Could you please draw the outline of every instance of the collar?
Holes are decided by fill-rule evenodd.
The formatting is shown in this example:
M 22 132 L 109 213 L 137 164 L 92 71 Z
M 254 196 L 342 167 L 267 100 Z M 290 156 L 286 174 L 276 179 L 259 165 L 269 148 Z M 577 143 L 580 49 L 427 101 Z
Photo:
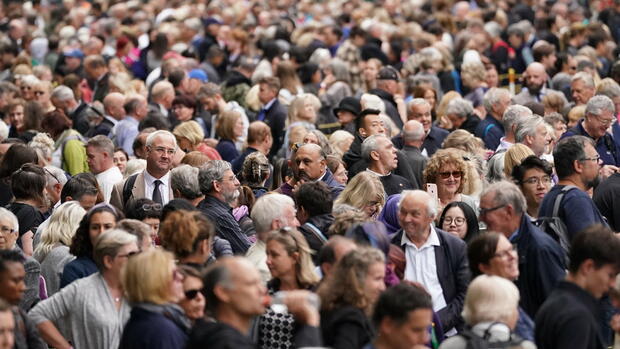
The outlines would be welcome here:
M 316 182 L 323 181 L 324 177 L 325 178 L 327 174 L 327 170 L 315 181 Z
M 405 231 L 403 229 L 402 234 L 403 232 L 400 245 L 402 246 L 404 245 L 408 245 L 420 250 L 430 246 L 440 246 L 440 241 L 437 233 L 433 225 L 431 223 L 430 228 L 430 232 L 429 237 L 428 237 L 426 242 L 419 248 L 409 239 Z
M 391 173 L 392 172 L 388 172 L 388 173 L 384 175 L 374 171 L 369 168 L 368 168 L 365 170 L 379 177 L 385 177 L 390 175 Z
M 263 109 L 266 111 L 270 109 L 275 102 L 276 100 L 276 98 L 275 98 L 271 100 L 263 106 Z
M 113 172 L 118 172 L 120 175 L 120 171 L 117 166 L 113 165 L 111 167 L 103 171 L 96 175 L 97 176 L 104 176 Z
M 108 115 L 104 115 L 104 118 L 108 120 L 114 124 L 112 125 L 116 125 L 119 121 L 114 118 L 113 117 Z
M 170 171 L 168 171 L 165 175 L 160 178 L 156 178 L 149 174 L 147 170 L 144 170 L 144 177 L 147 182 L 148 185 L 152 185 L 155 180 L 160 180 L 164 186 L 168 186 L 170 175 Z

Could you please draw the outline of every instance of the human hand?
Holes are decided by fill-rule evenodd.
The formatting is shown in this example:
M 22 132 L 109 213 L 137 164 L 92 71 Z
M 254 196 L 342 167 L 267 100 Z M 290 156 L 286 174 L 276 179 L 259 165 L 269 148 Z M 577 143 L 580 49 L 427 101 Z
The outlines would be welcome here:
M 287 306 L 288 312 L 294 316 L 297 322 L 311 326 L 319 327 L 320 321 L 319 309 L 308 301 L 313 297 L 319 297 L 308 290 L 294 290 L 292 291 L 287 291 L 284 300 L 284 304 Z
M 599 171 L 600 176 L 601 174 L 602 179 L 605 179 L 609 177 L 615 173 L 618 172 L 619 168 L 615 166 L 611 165 L 604 165 Z

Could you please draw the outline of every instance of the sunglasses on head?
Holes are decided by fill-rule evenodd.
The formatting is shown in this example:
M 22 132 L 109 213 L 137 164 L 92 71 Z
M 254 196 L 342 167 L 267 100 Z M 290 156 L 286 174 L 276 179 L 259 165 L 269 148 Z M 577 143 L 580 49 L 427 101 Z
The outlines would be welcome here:
M 201 290 L 195 289 L 193 290 L 189 290 L 184 292 L 185 296 L 188 300 L 192 300 L 197 297 L 197 296 L 200 291 Z

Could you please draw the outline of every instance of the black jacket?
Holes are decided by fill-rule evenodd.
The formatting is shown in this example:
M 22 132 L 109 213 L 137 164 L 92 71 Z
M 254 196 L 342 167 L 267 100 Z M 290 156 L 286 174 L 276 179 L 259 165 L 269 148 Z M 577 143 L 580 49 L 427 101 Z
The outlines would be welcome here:
M 276 99 L 269 109 L 266 111 L 264 121 L 270 127 L 272 135 L 273 141 L 272 150 L 271 148 L 270 156 L 274 156 L 277 151 L 281 148 L 284 140 L 285 128 L 285 124 L 287 117 L 287 108 L 283 105 Z
M 321 312 L 321 329 L 325 346 L 335 349 L 361 349 L 374 338 L 374 329 L 369 319 L 363 311 L 352 306 L 346 306 L 327 312 Z
M 450 234 L 439 229 L 435 228 L 440 242 L 440 246 L 435 246 L 435 253 L 436 267 L 439 280 L 447 306 L 437 312 L 441 322 L 442 328 L 446 331 L 455 328 L 460 331 L 463 327 L 464 323 L 461 314 L 465 296 L 470 280 L 470 273 L 467 256 L 467 247 L 464 241 Z M 400 245 L 404 231 L 401 228 L 393 237 L 391 241 L 394 244 L 402 248 L 406 254 L 405 245 Z
M 414 146 L 405 145 L 402 150 L 411 168 L 414 175 L 417 180 L 417 183 L 410 183 L 413 185 L 418 187 L 416 188 L 422 188 L 424 183 L 423 172 L 426 166 L 428 160 L 425 156 L 421 154 L 421 149 Z
M 528 216 L 524 214 L 517 235 L 511 239 L 511 242 L 516 245 L 519 256 L 519 277 L 515 282 L 520 291 L 521 298 L 520 302 L 521 306 L 530 317 L 534 318 L 539 308 L 555 287 L 558 281 L 565 276 L 565 271 L 564 254 L 559 244 L 549 235 L 543 232 L 531 222 Z
M 536 343 L 539 349 L 571 348 L 576 349 L 602 349 L 607 347 L 600 329 L 601 310 L 598 301 L 589 293 L 572 282 L 561 281 L 539 310 L 535 320 L 535 335 Z
M 412 190 L 413 188 L 412 184 L 408 180 L 401 176 L 391 173 L 384 176 L 378 177 L 383 185 L 387 197 L 394 194 L 400 194 L 404 190 Z
M 192 330 L 187 344 L 186 349 L 200 349 L 204 348 L 215 349 L 256 349 L 259 347 L 245 334 L 241 333 L 236 329 L 225 323 L 209 322 L 201 319 L 197 321 Z M 322 344 L 320 332 L 319 328 L 308 326 L 300 326 L 295 330 L 294 341 L 294 348 L 307 347 L 320 347 Z
M 398 129 L 403 129 L 403 122 L 398 111 L 396 103 L 392 95 L 386 91 L 381 89 L 371 89 L 367 93 L 375 95 L 381 98 L 384 103 L 385 107 L 385 112 L 392 120 Z
M 593 200 L 599 211 L 607 220 L 613 231 L 620 231 L 620 174 L 616 173 L 602 182 L 594 191 Z
M 318 253 L 320 249 L 324 244 L 327 238 L 327 232 L 334 220 L 334 216 L 330 213 L 310 217 L 303 225 L 299 226 L 299 231 L 303 234 L 307 241 L 310 248 L 315 252 L 312 256 L 313 262 L 318 265 Z

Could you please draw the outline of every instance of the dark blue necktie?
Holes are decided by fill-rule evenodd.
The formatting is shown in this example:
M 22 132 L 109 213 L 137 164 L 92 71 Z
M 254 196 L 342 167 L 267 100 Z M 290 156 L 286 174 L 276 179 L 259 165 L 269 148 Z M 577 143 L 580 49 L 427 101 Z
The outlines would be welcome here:
M 265 119 L 266 113 L 267 110 L 265 108 L 261 108 L 257 116 L 257 120 L 259 121 L 263 121 Z

